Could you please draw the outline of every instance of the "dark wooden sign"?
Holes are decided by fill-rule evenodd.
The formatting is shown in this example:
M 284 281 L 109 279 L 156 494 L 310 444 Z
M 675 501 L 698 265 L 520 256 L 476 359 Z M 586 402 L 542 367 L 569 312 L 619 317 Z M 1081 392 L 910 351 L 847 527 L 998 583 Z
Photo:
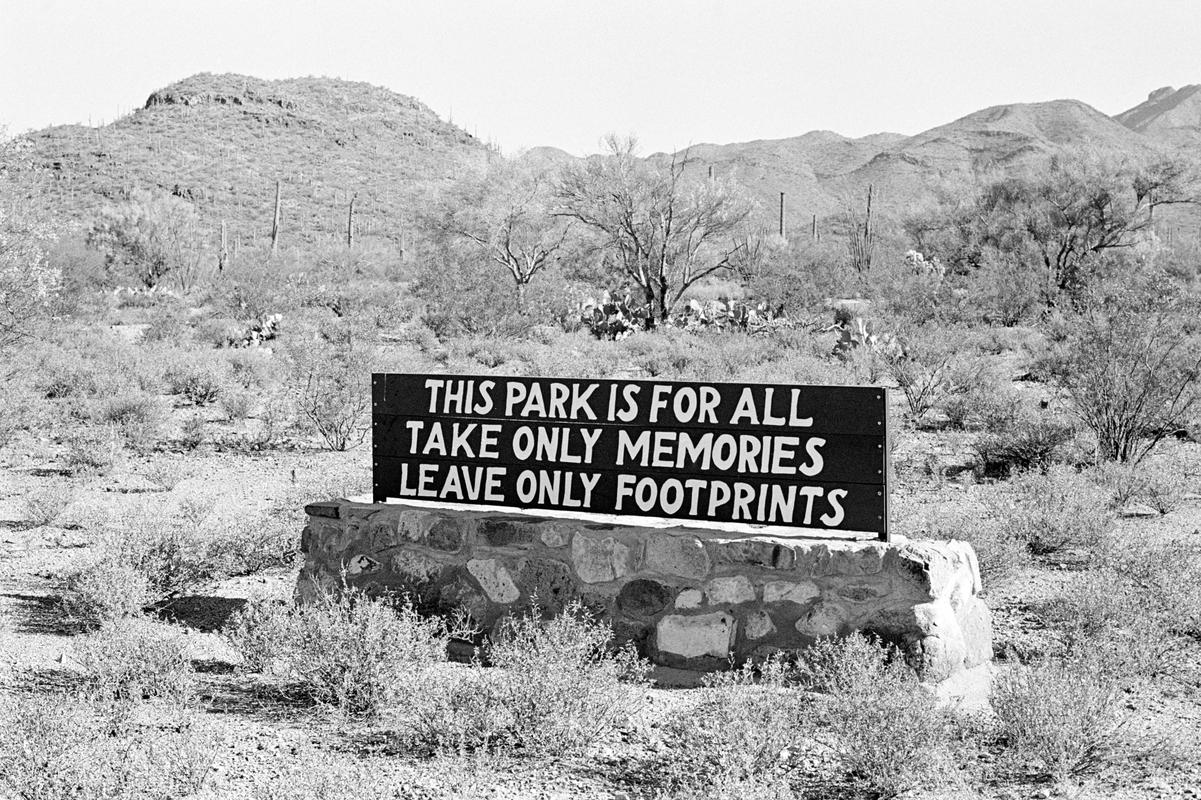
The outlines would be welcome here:
M 374 501 L 417 500 L 799 528 L 870 532 L 886 538 L 888 457 L 885 390 L 873 387 L 814 386 L 400 374 L 374 374 L 373 379 Z

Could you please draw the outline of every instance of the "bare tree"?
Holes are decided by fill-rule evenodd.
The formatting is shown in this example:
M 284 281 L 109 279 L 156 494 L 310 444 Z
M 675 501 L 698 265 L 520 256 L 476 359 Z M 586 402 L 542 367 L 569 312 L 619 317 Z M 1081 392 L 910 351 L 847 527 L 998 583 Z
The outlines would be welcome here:
M 565 167 L 557 191 L 558 215 L 577 221 L 595 234 L 598 242 L 618 269 L 642 291 L 647 308 L 647 328 L 666 320 L 687 289 L 706 276 L 736 267 L 736 257 L 748 247 L 745 239 L 735 239 L 753 208 L 752 203 L 729 182 L 718 180 L 684 181 L 684 171 L 689 159 L 688 150 L 674 155 L 662 166 L 636 157 L 636 139 L 611 135 L 606 138 L 607 153 Z
M 569 221 L 552 215 L 549 206 L 552 196 L 552 187 L 546 175 L 511 161 L 495 159 L 485 174 L 466 178 L 449 187 L 421 219 L 423 226 L 436 237 L 445 237 L 467 243 L 493 262 L 504 268 L 513 279 L 518 307 L 524 310 L 527 288 L 533 278 L 554 263 L 567 242 L 571 228 Z

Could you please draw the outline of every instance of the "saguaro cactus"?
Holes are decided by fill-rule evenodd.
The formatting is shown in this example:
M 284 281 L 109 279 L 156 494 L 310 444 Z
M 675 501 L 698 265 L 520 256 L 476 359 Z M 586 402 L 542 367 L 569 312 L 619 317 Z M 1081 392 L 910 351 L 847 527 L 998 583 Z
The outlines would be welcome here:
M 277 179 L 275 189 L 275 196 L 273 218 L 271 236 L 270 257 L 276 254 L 280 230 L 281 212 L 281 182 Z

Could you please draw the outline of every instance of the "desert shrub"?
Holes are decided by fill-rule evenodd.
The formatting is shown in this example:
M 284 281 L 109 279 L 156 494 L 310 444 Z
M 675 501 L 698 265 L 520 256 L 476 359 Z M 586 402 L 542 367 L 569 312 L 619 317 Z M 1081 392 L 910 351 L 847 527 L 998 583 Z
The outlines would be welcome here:
M 1036 555 L 1050 554 L 1071 547 L 1093 547 L 1106 532 L 1112 523 L 1104 492 L 1071 468 L 1056 466 L 1044 473 L 1032 472 L 1020 474 L 1006 487 L 996 487 L 986 495 L 985 500 L 989 516 L 996 520 L 1003 535 L 1025 543 L 1030 552 Z
M 1074 432 L 1071 426 L 1053 418 L 1045 418 L 1032 415 L 1017 414 L 1007 421 L 993 420 L 989 424 L 1000 424 L 989 432 L 982 435 L 975 443 L 979 470 L 985 477 L 1006 478 L 1018 472 L 1031 471 L 1046 471 L 1059 460 L 1066 444 L 1072 439 Z
M 1164 515 L 1179 507 L 1190 487 L 1188 478 L 1178 465 L 1154 457 L 1138 463 L 1128 462 L 1102 462 L 1091 472 L 1098 484 L 1110 491 L 1113 503 L 1117 508 L 1133 502 L 1142 502 Z
M 918 786 L 942 786 L 948 781 L 948 720 L 944 711 L 935 703 L 897 652 L 858 633 L 845 638 L 821 640 L 805 652 L 800 668 L 802 685 L 820 692 L 813 709 L 814 736 L 831 749 L 854 784 L 862 791 L 888 798 Z
M 987 431 L 1010 430 L 1019 413 L 1020 401 L 1011 384 L 981 366 L 978 361 L 965 359 L 952 362 L 948 384 L 947 396 L 943 402 L 943 409 L 948 419 L 948 426 L 954 429 L 982 429 Z
M 224 362 L 213 359 L 202 359 L 185 361 L 174 365 L 165 372 L 164 377 L 171 393 L 182 395 L 197 406 L 204 406 L 216 401 L 228 381 L 228 373 Z
M 1116 680 L 1135 680 L 1156 675 L 1169 668 L 1179 654 L 1180 642 L 1172 633 L 1168 621 L 1173 611 L 1161 605 L 1161 599 L 1117 570 L 1107 567 L 1077 575 L 1061 594 L 1046 605 L 1044 617 L 1062 638 L 1066 654 L 1070 657 L 1097 656 L 1100 669 Z
M 198 214 L 193 205 L 176 197 L 160 193 L 134 191 L 124 202 L 103 208 L 88 233 L 88 243 L 106 255 L 106 264 L 110 270 L 127 270 L 139 279 L 145 287 L 154 288 L 169 274 L 184 290 L 191 288 L 205 270 L 202 265 L 206 261 L 205 242 Z
M 292 353 L 290 381 L 300 411 L 331 450 L 343 451 L 362 443 L 368 431 L 367 412 L 370 406 L 370 360 L 374 349 L 349 327 L 329 329 L 321 341 L 296 348 Z
M 23 387 L 19 388 L 11 385 L 0 389 L 0 449 L 11 443 L 20 430 L 38 430 L 46 426 L 47 405 L 39 398 Z
M 222 523 L 220 528 L 208 533 L 209 543 L 208 547 L 215 571 L 222 575 L 236 576 L 252 574 L 269 568 L 290 566 L 298 553 L 299 537 L 297 533 L 298 526 L 290 523 L 287 518 L 275 512 L 259 518 L 237 522 Z
M 26 693 L 0 698 L 0 717 L 6 721 L 0 728 L 0 796 L 41 800 L 98 800 L 102 798 L 140 798 L 162 800 L 191 796 L 202 788 L 216 758 L 217 734 L 192 710 L 169 705 L 155 705 L 138 714 L 129 714 L 126 708 L 70 692 L 43 694 Z
M 55 354 L 42 359 L 38 369 L 37 385 L 48 399 L 98 396 L 112 386 L 112 381 L 105 375 L 102 365 L 86 360 L 78 354 L 68 352 Z
M 1140 618 L 1158 616 L 1164 626 L 1177 636 L 1201 637 L 1201 594 L 1195 590 L 1201 579 L 1201 543 L 1176 539 L 1165 541 L 1140 537 L 1132 539 L 1111 534 L 1103 543 L 1099 559 L 1108 570 L 1123 577 L 1126 585 L 1134 587 L 1142 605 L 1137 615 L 1127 621 L 1136 623 Z
M 387 599 L 373 599 L 353 589 L 337 595 L 320 595 L 313 603 L 295 608 L 256 606 L 239 613 L 225 633 L 251 665 L 263 665 L 277 658 L 285 665 L 287 673 L 295 678 L 297 690 L 318 703 L 332 705 L 351 715 L 374 716 L 397 701 L 414 702 L 429 665 L 445 660 L 447 638 L 439 620 L 421 618 L 408 603 L 396 604 Z
M 181 703 L 191 702 L 195 692 L 194 672 L 187 654 L 188 646 L 186 637 L 169 626 L 142 618 L 131 617 L 118 619 L 94 632 L 80 638 L 76 649 L 83 671 L 81 677 L 84 685 L 96 696 L 111 700 L 136 701 L 155 698 Z
M 142 512 L 124 519 L 121 524 L 108 527 L 103 533 L 100 541 L 103 558 L 133 570 L 143 576 L 155 602 L 162 602 L 190 590 L 216 574 L 215 558 L 210 543 L 196 533 L 195 526 L 170 516 Z
M 130 565 L 102 557 L 67 576 L 59 602 L 62 618 L 66 626 L 77 629 L 94 629 L 116 620 L 139 615 L 154 599 L 146 576 Z
M 283 379 L 282 371 L 270 352 L 255 348 L 247 348 L 231 351 L 227 356 L 233 382 L 247 390 L 266 390 L 279 385 Z
M 179 443 L 186 450 L 195 450 L 205 442 L 205 420 L 198 413 L 186 418 L 181 425 Z
M 904 395 L 910 415 L 916 421 L 920 421 L 946 394 L 951 365 L 957 350 L 956 333 L 931 323 L 925 326 L 897 325 L 897 345 L 881 347 L 876 351 L 886 374 L 894 380 Z
M 435 752 L 498 751 L 536 757 L 556 753 L 577 755 L 609 736 L 638 710 L 638 685 L 644 682 L 647 666 L 629 649 L 613 649 L 611 628 L 574 602 L 552 619 L 543 621 L 534 610 L 504 620 L 483 653 L 494 666 L 485 669 L 479 662 L 428 682 L 418 698 L 413 698 L 393 722 L 396 736 L 416 748 Z
M 781 659 L 769 659 L 758 671 L 748 663 L 737 669 L 711 677 L 699 705 L 667 719 L 664 729 L 668 750 L 658 766 L 667 785 L 677 791 L 690 790 L 704 796 L 720 787 L 755 782 L 787 781 L 795 770 L 806 738 L 811 732 L 813 697 L 787 684 L 792 672 Z
M 193 329 L 193 334 L 196 340 L 210 345 L 215 348 L 229 347 L 237 343 L 241 342 L 247 331 L 246 325 L 236 320 L 225 317 L 210 317 L 195 322 Z
M 256 404 L 256 394 L 246 389 L 232 389 L 222 393 L 220 397 L 220 405 L 230 421 L 238 421 L 247 419 L 253 414 Z
M 506 618 L 484 650 L 488 662 L 505 673 L 497 690 L 503 704 L 512 715 L 512 727 L 508 733 L 514 745 L 524 753 L 581 752 L 613 732 L 637 710 L 639 695 L 630 685 L 642 682 L 647 667 L 629 648 L 613 650 L 613 630 L 578 602 L 571 602 L 550 620 L 542 620 L 536 610 Z
M 991 701 L 1000 734 L 1006 746 L 1006 756 L 1017 770 L 1061 780 L 1097 769 L 1111 762 L 1117 753 L 1124 725 L 1117 695 L 1117 687 L 1093 659 L 1050 659 L 1037 664 L 1017 666 L 1003 671 L 994 681 Z
M 1163 439 L 1184 426 L 1201 396 L 1198 380 L 1201 375 L 1201 341 L 1196 332 L 1196 305 L 1175 295 L 1171 287 L 1157 285 L 1145 286 L 1140 283 L 1099 299 L 1085 311 L 1066 318 L 1066 336 L 1048 360 L 1051 373 L 1072 398 L 1081 422 L 1097 436 L 1099 458 L 1118 461 L 1140 461 Z
M 1004 585 L 1031 561 L 1029 548 L 1024 540 L 1014 536 L 1012 530 L 995 519 L 975 513 L 956 513 L 940 518 L 930 532 L 931 538 L 945 538 L 965 541 L 971 544 L 976 554 L 984 591 Z
M 193 470 L 181 461 L 161 458 L 153 461 L 144 468 L 143 473 L 145 477 L 166 491 L 172 491 L 183 481 L 192 476 Z
M 64 438 L 65 451 L 64 460 L 67 468 L 75 475 L 86 475 L 105 474 L 114 467 L 123 454 L 124 444 L 117 427 L 109 425 L 99 429 L 89 428 L 72 429 Z
M 183 343 L 190 339 L 191 329 L 187 317 L 187 312 L 181 302 L 157 304 L 152 310 L 146 328 L 142 331 L 141 342 L 146 343 L 156 343 L 160 342 L 175 343 Z
M 97 401 L 93 412 L 97 421 L 115 426 L 121 433 L 126 445 L 139 452 L 145 452 L 152 449 L 162 437 L 167 417 L 167 411 L 159 399 L 143 392 L 127 392 L 117 396 Z
M 22 500 L 25 510 L 25 517 L 27 521 L 35 526 L 47 525 L 54 521 L 66 508 L 73 500 L 74 492 L 72 486 L 60 484 L 54 484 L 49 486 L 38 488 L 25 495 Z

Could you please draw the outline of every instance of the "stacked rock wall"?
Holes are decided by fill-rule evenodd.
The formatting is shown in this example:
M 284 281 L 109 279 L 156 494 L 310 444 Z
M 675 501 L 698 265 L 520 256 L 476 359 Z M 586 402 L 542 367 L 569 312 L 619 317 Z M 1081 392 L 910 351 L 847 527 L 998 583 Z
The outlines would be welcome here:
M 480 623 L 488 627 L 508 613 L 528 608 L 533 598 L 552 611 L 577 598 L 605 615 L 620 638 L 632 641 L 657 664 L 695 669 L 722 668 L 728 661 L 806 647 L 818 638 L 863 629 L 900 645 L 926 680 L 939 681 L 991 659 L 991 624 L 988 610 L 978 596 L 980 583 L 975 554 L 967 543 L 924 541 L 893 542 L 812 540 L 767 536 L 744 536 L 697 529 L 634 527 L 483 511 L 466 511 L 340 500 L 310 505 L 301 544 L 306 558 L 296 593 L 302 602 L 319 590 L 336 591 L 345 584 L 372 592 L 406 592 L 431 609 L 465 608 Z

